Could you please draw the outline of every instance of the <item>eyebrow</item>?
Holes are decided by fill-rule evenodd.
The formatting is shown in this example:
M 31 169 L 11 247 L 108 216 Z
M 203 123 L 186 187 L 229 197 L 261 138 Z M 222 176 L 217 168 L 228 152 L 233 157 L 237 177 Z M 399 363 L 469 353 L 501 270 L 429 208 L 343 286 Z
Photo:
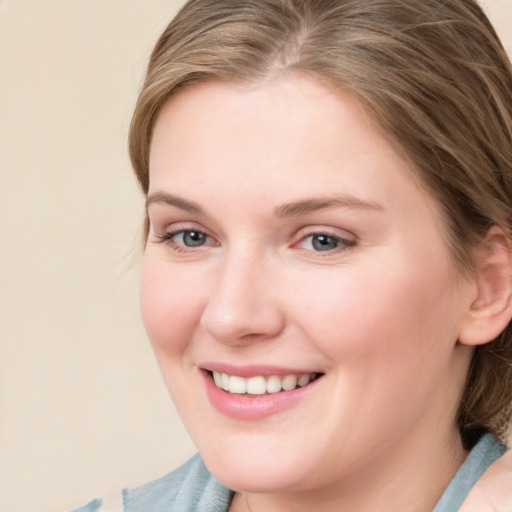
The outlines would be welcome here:
M 353 209 L 381 211 L 385 208 L 378 203 L 364 200 L 355 196 L 342 194 L 331 196 L 309 198 L 288 203 L 279 206 L 274 209 L 274 215 L 278 218 L 282 218 L 305 215 L 320 210 L 341 207 Z M 160 203 L 166 204 L 196 215 L 205 215 L 204 210 L 196 203 L 168 193 L 159 191 L 148 196 L 146 202 L 146 211 L 151 204 Z
M 163 203 L 177 208 L 188 212 L 194 214 L 200 215 L 204 215 L 204 212 L 200 206 L 195 203 L 173 195 L 163 192 L 155 192 L 147 197 L 145 206 L 147 211 L 151 204 L 159 203 Z
M 352 209 L 381 211 L 385 208 L 378 203 L 364 200 L 355 196 L 342 194 L 344 195 L 339 195 L 301 200 L 282 205 L 275 209 L 275 215 L 280 218 L 305 215 L 320 210 L 341 207 Z

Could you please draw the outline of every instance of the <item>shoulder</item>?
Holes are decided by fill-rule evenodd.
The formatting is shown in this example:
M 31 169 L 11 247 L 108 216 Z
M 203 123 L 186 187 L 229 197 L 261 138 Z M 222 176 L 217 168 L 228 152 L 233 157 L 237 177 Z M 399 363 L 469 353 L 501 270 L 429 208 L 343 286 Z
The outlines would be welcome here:
M 508 449 L 503 455 L 489 466 L 471 490 L 463 504 L 459 512 L 508 512 L 512 511 L 512 450 Z
M 104 502 L 100 499 L 95 499 L 78 508 L 74 509 L 69 512 L 96 512 L 100 510 L 103 503 Z
M 124 512 L 181 512 L 198 510 L 212 512 L 226 512 L 232 492 L 224 487 L 213 477 L 204 464 L 200 455 L 196 455 L 174 471 L 158 479 L 133 489 L 123 491 L 123 498 Z
M 192 512 L 198 510 L 209 512 L 226 512 L 233 493 L 220 484 L 210 473 L 202 461 L 201 457 L 197 454 L 177 469 L 157 479 L 144 484 L 138 487 L 123 490 L 123 512 Z M 94 500 L 86 505 L 71 512 L 101 512 L 102 500 Z
M 140 507 L 147 503 L 151 503 L 153 507 L 157 502 L 166 501 L 174 501 L 179 492 L 192 487 L 201 486 L 203 482 L 209 478 L 210 474 L 206 469 L 199 455 L 197 454 L 182 465 L 173 471 L 159 478 L 137 487 L 123 490 L 123 507 L 125 511 L 137 510 L 136 506 Z

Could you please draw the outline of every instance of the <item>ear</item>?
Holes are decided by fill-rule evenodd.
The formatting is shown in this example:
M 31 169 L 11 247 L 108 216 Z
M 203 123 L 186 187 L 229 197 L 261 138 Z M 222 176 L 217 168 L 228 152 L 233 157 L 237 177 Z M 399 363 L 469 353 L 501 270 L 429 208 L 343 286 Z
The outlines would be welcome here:
M 461 344 L 474 346 L 484 344 L 493 340 L 506 328 L 512 317 L 512 256 L 510 240 L 500 227 L 493 226 L 488 232 L 479 251 L 474 278 L 476 285 L 477 295 L 471 304 L 463 321 L 459 335 L 459 340 Z

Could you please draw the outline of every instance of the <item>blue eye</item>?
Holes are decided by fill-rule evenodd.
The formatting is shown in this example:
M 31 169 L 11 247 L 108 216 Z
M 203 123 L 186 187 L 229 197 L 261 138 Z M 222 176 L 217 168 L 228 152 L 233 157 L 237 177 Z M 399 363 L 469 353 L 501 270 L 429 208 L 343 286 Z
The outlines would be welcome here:
M 180 230 L 172 231 L 166 233 L 154 235 L 159 239 L 159 242 L 165 244 L 176 251 L 195 248 L 199 248 L 208 244 L 214 244 L 213 239 L 203 232 L 201 231 L 190 229 L 191 230 L 181 229 Z
M 325 233 L 315 233 L 305 237 L 302 242 L 303 248 L 317 252 L 325 252 L 334 251 L 338 249 L 355 245 L 355 241 L 349 240 Z
M 205 234 L 199 231 L 188 230 L 184 230 L 175 234 L 174 237 L 177 242 L 187 247 L 198 247 L 203 245 L 207 242 L 209 237 Z
M 323 234 L 316 235 L 311 235 L 311 244 L 315 251 L 328 251 L 336 249 L 340 244 L 340 239 L 327 235 Z

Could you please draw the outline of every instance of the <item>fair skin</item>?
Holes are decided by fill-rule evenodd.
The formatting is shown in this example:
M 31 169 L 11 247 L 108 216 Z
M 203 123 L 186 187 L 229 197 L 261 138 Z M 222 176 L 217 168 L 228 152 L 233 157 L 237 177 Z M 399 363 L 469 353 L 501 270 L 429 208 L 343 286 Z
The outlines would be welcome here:
M 487 342 L 488 333 L 471 317 L 479 299 L 479 280 L 461 277 L 454 268 L 446 242 L 444 227 L 435 203 L 416 182 L 410 166 L 354 97 L 334 92 L 309 78 L 281 78 L 252 88 L 216 83 L 193 86 L 167 103 L 158 116 L 151 145 L 148 205 L 150 231 L 143 261 L 141 295 L 144 322 L 165 381 L 186 426 L 212 474 L 226 486 L 239 492 L 229 510 L 236 511 L 430 511 L 466 456 L 453 420 L 474 344 Z M 244 395 L 240 388 L 219 389 L 212 380 L 214 370 L 240 385 L 288 377 L 292 384 L 305 375 L 313 380 L 302 388 L 274 393 Z
M 490 466 L 470 492 L 460 509 L 459 512 L 510 512 L 512 508 L 512 451 L 508 450 L 505 454 Z

